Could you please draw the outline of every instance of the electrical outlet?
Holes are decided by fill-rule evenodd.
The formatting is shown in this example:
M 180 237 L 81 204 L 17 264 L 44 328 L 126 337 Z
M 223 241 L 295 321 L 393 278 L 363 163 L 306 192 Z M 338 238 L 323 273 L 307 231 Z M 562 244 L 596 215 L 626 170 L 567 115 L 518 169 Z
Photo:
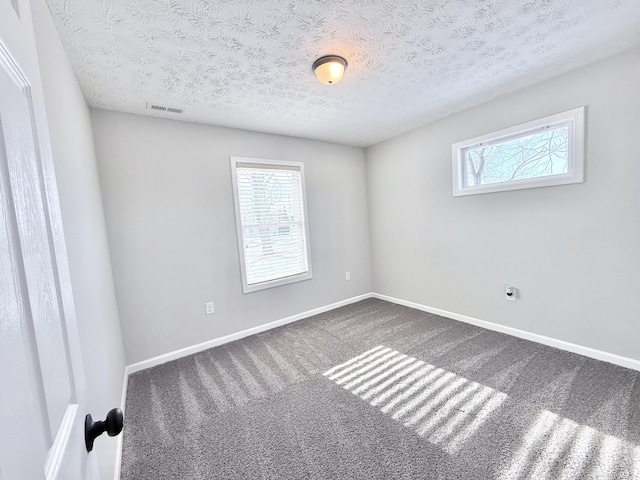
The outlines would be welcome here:
M 346 272 L 345 275 L 345 280 L 349 281 L 351 278 L 350 272 Z
M 205 305 L 205 310 L 207 315 L 213 314 L 215 310 L 214 309 L 214 302 L 207 302 Z

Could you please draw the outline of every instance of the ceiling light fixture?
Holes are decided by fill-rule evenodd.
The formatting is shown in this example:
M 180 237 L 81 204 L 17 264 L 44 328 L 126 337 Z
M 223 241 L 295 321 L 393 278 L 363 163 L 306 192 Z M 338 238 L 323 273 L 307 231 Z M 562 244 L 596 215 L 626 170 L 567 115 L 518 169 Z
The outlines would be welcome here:
M 333 55 L 328 55 L 317 59 L 313 64 L 312 68 L 316 76 L 321 83 L 325 85 L 332 85 L 339 82 L 341 79 L 347 66 L 347 63 L 345 59 L 339 56 Z

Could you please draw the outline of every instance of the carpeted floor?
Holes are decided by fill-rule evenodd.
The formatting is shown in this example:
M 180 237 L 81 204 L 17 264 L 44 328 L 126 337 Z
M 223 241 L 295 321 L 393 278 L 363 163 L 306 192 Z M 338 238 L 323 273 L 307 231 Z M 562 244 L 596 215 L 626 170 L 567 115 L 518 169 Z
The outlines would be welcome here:
M 126 480 L 193 479 L 576 479 L 640 479 L 640 386 L 637 372 L 376 299 L 370 299 L 143 371 L 130 376 L 127 398 L 121 478 Z

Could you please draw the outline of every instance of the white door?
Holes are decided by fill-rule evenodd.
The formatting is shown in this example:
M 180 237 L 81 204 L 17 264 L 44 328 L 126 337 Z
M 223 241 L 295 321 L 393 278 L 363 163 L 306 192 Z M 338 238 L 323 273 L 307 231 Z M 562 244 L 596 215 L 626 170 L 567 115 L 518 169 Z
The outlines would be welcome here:
M 35 479 L 94 480 L 98 478 L 95 454 L 88 454 L 84 446 L 85 388 L 69 275 L 42 96 L 36 50 L 28 0 L 0 0 L 0 426 L 0 480 L 28 480 Z M 107 412 L 93 412 L 96 418 Z

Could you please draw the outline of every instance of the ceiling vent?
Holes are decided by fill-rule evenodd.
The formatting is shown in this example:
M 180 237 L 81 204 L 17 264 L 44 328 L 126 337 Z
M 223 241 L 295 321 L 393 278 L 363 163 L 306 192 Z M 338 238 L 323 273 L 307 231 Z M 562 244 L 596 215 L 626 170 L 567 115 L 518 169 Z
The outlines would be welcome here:
M 147 103 L 147 109 L 150 110 L 158 112 L 164 112 L 169 113 L 180 114 L 184 113 L 184 109 L 182 108 L 166 106 L 157 104 Z

